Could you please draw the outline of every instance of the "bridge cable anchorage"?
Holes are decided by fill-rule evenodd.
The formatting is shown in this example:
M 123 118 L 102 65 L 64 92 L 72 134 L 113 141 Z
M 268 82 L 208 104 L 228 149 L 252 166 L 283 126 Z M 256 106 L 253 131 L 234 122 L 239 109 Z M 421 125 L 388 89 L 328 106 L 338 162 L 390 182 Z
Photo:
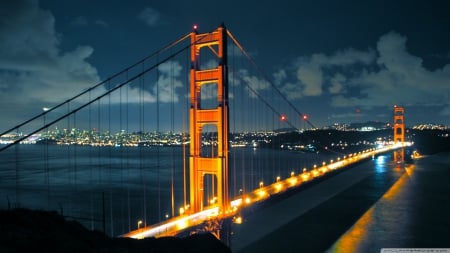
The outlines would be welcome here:
M 287 98 L 276 86 L 260 67 L 258 66 L 254 60 L 243 47 L 239 42 L 228 29 L 227 32 L 228 36 L 232 39 L 235 44 L 241 51 L 245 56 L 254 66 L 257 70 L 271 85 L 283 99 L 284 100 L 290 105 L 300 117 L 301 118 L 303 118 L 305 114 L 301 113 Z M 317 127 L 314 126 L 309 119 L 306 119 L 306 121 L 312 128 L 316 129 Z

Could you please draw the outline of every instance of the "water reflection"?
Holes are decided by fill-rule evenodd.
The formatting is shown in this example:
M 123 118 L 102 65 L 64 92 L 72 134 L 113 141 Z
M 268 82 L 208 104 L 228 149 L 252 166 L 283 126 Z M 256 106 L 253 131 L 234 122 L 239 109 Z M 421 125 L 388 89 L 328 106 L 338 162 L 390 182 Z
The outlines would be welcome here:
M 410 217 L 408 210 L 408 205 L 399 200 L 400 196 L 406 192 L 408 183 L 414 172 L 414 164 L 405 166 L 405 172 L 383 196 L 380 200 L 376 203 L 343 235 L 339 239 L 327 252 L 341 253 L 342 252 L 380 252 L 380 249 L 384 247 L 401 246 L 402 236 L 407 236 L 407 228 Z M 385 162 L 385 157 L 381 156 L 376 159 L 376 169 L 378 172 L 387 168 L 380 165 Z M 395 245 L 380 245 L 388 241 Z
M 386 171 L 385 162 L 386 164 L 386 157 L 385 155 L 381 155 L 377 157 L 376 156 L 375 163 L 375 169 L 377 173 L 381 173 Z

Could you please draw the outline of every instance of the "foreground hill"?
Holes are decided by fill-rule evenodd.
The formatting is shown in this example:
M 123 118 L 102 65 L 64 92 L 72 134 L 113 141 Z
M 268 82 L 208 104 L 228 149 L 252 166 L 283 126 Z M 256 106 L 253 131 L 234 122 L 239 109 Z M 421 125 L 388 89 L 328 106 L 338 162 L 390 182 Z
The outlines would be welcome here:
M 101 232 L 88 230 L 77 222 L 65 220 L 63 217 L 55 212 L 28 210 L 27 209 L 15 209 L 11 210 L 0 210 L 0 252 L 100 252 L 104 253 L 127 252 L 155 252 L 162 253 L 183 252 L 187 253 L 194 252 L 198 253 L 205 252 L 226 253 L 231 252 L 229 248 L 212 235 L 207 233 L 194 235 L 182 238 L 171 237 L 161 238 L 148 238 L 140 240 L 128 238 L 111 238 Z

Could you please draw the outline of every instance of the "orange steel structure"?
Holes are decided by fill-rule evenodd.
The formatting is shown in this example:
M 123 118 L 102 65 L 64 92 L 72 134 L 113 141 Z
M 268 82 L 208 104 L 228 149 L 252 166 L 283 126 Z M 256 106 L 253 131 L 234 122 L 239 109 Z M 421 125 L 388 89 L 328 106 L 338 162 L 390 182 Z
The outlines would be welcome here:
M 403 145 L 405 140 L 405 136 L 404 131 L 405 133 L 404 114 L 404 108 L 399 106 L 394 106 L 394 132 L 393 136 L 394 144 L 396 143 L 400 143 Z M 399 163 L 404 161 L 404 150 L 402 149 L 400 150 L 394 151 L 394 160 Z
M 206 205 L 219 207 L 219 211 L 228 210 L 229 206 L 228 185 L 228 133 L 229 129 L 227 73 L 227 42 L 226 29 L 223 24 L 214 31 L 210 33 L 198 34 L 195 29 L 191 34 L 191 59 L 190 82 L 190 145 L 189 168 L 190 207 L 186 211 L 190 213 L 194 213 L 202 211 Z M 202 130 L 205 125 L 212 125 L 217 127 L 217 149 L 214 157 L 206 157 L 202 156 Z M 217 108 L 202 109 L 201 100 L 201 94 L 202 86 L 206 84 L 217 84 Z M 200 55 L 203 49 L 209 49 L 217 57 L 218 65 L 216 68 L 208 69 L 200 69 Z M 212 187 L 214 202 L 205 204 L 205 193 L 204 188 L 206 175 L 211 175 L 214 183 Z
M 403 144 L 404 142 L 404 133 L 405 129 L 404 122 L 404 107 L 394 106 L 394 143 L 395 143 L 399 142 Z

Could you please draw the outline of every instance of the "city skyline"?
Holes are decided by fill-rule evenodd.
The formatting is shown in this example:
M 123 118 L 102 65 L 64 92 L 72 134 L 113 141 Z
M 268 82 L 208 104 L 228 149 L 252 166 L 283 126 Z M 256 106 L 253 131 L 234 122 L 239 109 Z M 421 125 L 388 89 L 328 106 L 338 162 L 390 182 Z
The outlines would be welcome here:
M 194 24 L 199 24 L 199 32 L 208 32 L 224 22 L 282 93 L 318 127 L 341 123 L 373 121 L 392 122 L 392 107 L 397 104 L 405 107 L 405 125 L 428 123 L 450 125 L 450 54 L 448 28 L 447 3 L 436 2 L 400 1 L 382 3 L 375 1 L 356 3 L 349 1 L 335 3 L 325 2 L 306 3 L 286 1 L 274 6 L 269 0 L 256 4 L 244 2 L 228 2 L 219 8 L 206 1 L 183 3 L 134 1 L 123 6 L 119 1 L 108 2 L 107 6 L 100 2 L 87 2 L 31 1 L 3 1 L 0 5 L 0 76 L 1 130 L 5 130 L 41 112 L 43 108 L 65 100 L 94 85 L 182 35 L 190 32 Z M 177 80 L 185 80 L 186 66 L 174 63 Z M 176 82 L 175 87 L 180 90 L 184 84 Z M 161 75 L 168 73 L 168 69 L 161 68 Z M 162 105 L 160 110 L 169 110 L 169 106 Z M 155 94 L 148 91 L 149 98 Z

